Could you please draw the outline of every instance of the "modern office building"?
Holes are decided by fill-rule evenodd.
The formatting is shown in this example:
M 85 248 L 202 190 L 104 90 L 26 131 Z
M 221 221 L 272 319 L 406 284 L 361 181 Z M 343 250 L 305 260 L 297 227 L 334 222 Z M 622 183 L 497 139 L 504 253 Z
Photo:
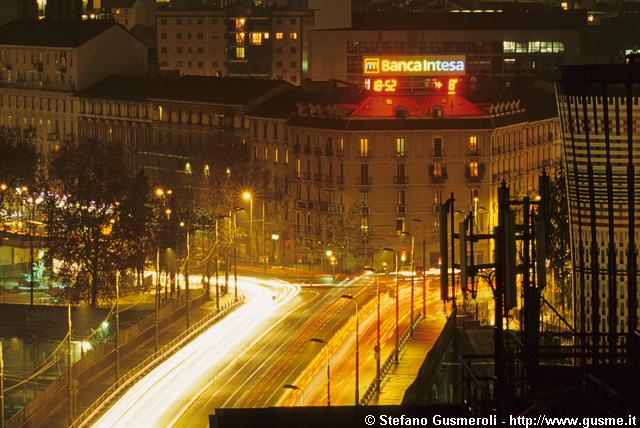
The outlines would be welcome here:
M 596 362 L 613 357 L 617 347 L 635 339 L 638 327 L 638 243 L 640 239 L 640 179 L 637 169 L 640 152 L 640 63 L 610 65 L 574 66 L 564 68 L 561 79 L 557 83 L 557 99 L 562 129 L 563 149 L 566 165 L 571 233 L 575 317 L 574 322 L 577 331 L 587 334 L 586 346 Z

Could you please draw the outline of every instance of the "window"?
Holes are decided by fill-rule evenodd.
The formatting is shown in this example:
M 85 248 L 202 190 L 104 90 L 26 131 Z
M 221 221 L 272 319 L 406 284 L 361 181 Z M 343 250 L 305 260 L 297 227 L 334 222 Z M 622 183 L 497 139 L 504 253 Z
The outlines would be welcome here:
M 245 58 L 245 48 L 243 47 L 237 47 L 236 50 L 236 58 L 243 59 L 241 58 Z
M 443 156 L 442 143 L 442 138 L 440 137 L 435 137 L 433 140 L 433 156 L 438 157 L 439 157 Z
M 469 151 L 470 155 L 478 155 L 478 137 L 476 136 L 470 136 L 469 139 Z
M 284 164 L 287 165 L 288 165 L 289 161 L 289 153 L 288 149 L 285 149 L 284 154 Z
M 242 30 L 244 27 L 246 20 L 245 18 L 236 18 L 235 21 L 235 28 L 238 30 Z
M 396 172 L 398 184 L 401 184 L 406 176 L 406 169 L 405 164 L 401 163 L 400 163 L 396 165 Z
M 402 157 L 406 156 L 405 145 L 405 138 L 403 137 L 396 137 L 395 142 L 395 155 L 398 157 Z
M 367 235 L 369 230 L 369 218 L 365 216 L 361 217 L 361 231 L 362 235 Z
M 203 25 L 203 20 L 202 18 L 198 18 L 196 21 L 197 25 Z
M 283 39 L 283 35 L 284 36 L 282 32 L 277 32 L 275 36 L 277 40 L 279 40 Z
M 440 160 L 436 160 L 434 161 L 433 170 L 433 176 L 436 177 L 441 177 L 442 175 L 442 161 Z
M 197 67 L 199 68 L 203 68 L 204 66 L 204 62 L 202 61 L 197 61 Z
M 251 33 L 251 44 L 254 45 L 262 45 L 262 33 Z
M 290 53 L 294 54 L 297 53 L 297 47 L 293 46 L 290 49 Z
M 402 190 L 397 190 L 396 195 L 396 202 L 398 206 L 402 206 L 406 205 L 406 192 L 403 188 Z
M 369 204 L 369 192 L 367 191 L 361 191 L 360 194 L 360 203 L 364 206 L 368 206 Z
M 438 206 L 442 204 L 442 190 L 438 189 L 434 191 L 434 205 Z
M 236 33 L 235 37 L 236 41 L 236 44 L 240 45 L 244 44 L 245 40 L 245 33 L 243 32 L 238 32 L 240 33 Z
M 477 202 L 479 193 L 479 190 L 477 189 L 470 189 L 470 203 Z
M 161 18 L 160 20 L 160 24 L 162 25 L 166 25 L 167 23 L 167 22 L 166 18 Z
M 181 18 L 177 18 L 176 20 L 176 24 L 178 25 L 182 25 L 182 20 Z
M 167 33 L 161 33 L 161 39 L 166 40 L 167 38 Z
M 361 164 L 361 184 L 369 184 L 368 164 Z
M 298 36 L 297 32 L 292 32 L 289 34 L 289 38 L 292 40 L 295 40 L 299 37 Z
M 181 47 L 176 47 L 176 53 L 181 53 L 183 52 L 183 48 Z
M 202 54 L 204 51 L 203 47 L 197 47 L 197 52 L 200 54 Z
M 279 161 L 279 151 L 277 147 L 274 152 L 274 163 L 276 163 L 276 165 Z
M 167 53 L 167 47 L 161 47 L 161 53 Z
M 268 147 L 265 146 L 264 149 L 264 157 L 265 163 L 268 159 Z
M 180 39 L 178 40 L 182 39 L 182 33 L 176 33 L 176 39 Z
M 296 175 L 298 178 L 301 177 L 301 159 L 297 159 L 296 162 Z
M 368 138 L 360 138 L 359 155 L 363 158 L 369 157 L 369 151 Z
M 296 25 L 296 18 L 291 18 L 290 21 L 290 25 Z
M 277 48 L 276 46 L 276 53 L 282 53 L 282 47 L 278 46 Z
M 474 161 L 473 162 L 469 162 L 469 176 L 472 177 L 478 177 L 478 162 Z
M 396 221 L 396 231 L 397 233 L 401 233 L 405 231 L 405 219 L 403 218 L 397 218 Z
M 203 38 L 203 33 L 197 33 L 197 39 L 202 40 Z

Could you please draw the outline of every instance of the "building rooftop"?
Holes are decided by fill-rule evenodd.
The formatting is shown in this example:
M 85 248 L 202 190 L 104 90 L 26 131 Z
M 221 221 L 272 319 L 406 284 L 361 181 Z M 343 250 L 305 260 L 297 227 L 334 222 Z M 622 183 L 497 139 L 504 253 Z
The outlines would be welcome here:
M 273 80 L 241 78 L 195 76 L 171 77 L 127 76 L 113 75 L 82 91 L 75 93 L 77 97 L 134 100 L 146 101 L 150 99 L 238 105 L 247 105 L 265 96 L 276 93 L 292 86 L 286 82 Z
M 586 27 L 587 21 L 586 11 L 582 10 L 570 11 L 554 10 L 541 12 L 513 12 L 473 13 L 431 12 L 418 13 L 394 12 L 377 13 L 375 12 L 354 14 L 352 22 L 352 30 L 442 30 L 447 31 L 464 30 L 468 31 L 487 30 L 532 30 L 539 31 L 548 30 L 577 29 Z
M 406 112 L 406 118 L 418 118 L 433 117 L 433 110 L 437 108 L 442 109 L 442 118 L 459 117 L 474 117 L 487 115 L 486 111 L 462 97 L 457 95 L 371 95 L 361 102 L 350 114 L 350 118 L 395 118 L 399 108 Z
M 570 65 L 562 67 L 560 81 L 565 81 L 569 83 L 586 82 L 640 82 L 640 62 L 634 58 L 630 64 L 605 64 L 583 65 Z
M 14 20 L 0 27 L 0 45 L 32 46 L 53 47 L 64 47 L 71 48 L 79 46 L 94 38 L 101 33 L 118 24 L 112 22 L 92 20 L 73 22 L 54 21 L 45 19 L 37 21 L 26 21 Z

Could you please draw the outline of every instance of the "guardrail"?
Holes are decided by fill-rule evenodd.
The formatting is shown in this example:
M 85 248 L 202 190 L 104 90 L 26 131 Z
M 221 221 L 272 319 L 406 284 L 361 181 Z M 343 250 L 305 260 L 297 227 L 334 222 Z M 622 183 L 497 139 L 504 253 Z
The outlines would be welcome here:
M 377 374 L 363 395 L 360 400 L 360 405 L 368 405 L 371 399 L 375 396 L 378 379 Z M 412 328 L 407 329 L 400 339 L 398 347 L 398 353 L 401 351 L 408 341 L 411 336 L 411 333 L 422 319 L 422 315 L 418 313 L 418 316 L 414 319 Z M 380 372 L 380 380 L 381 382 L 394 364 L 395 360 L 395 348 L 394 350 L 381 367 Z
M 219 311 L 208 315 L 195 323 L 182 333 L 121 377 L 108 389 L 89 406 L 83 413 L 78 416 L 70 426 L 72 428 L 78 428 L 88 426 L 97 418 L 130 387 L 142 377 L 166 360 L 171 355 L 184 346 L 205 329 L 245 303 L 245 299 L 243 295 L 237 302 L 225 304 Z

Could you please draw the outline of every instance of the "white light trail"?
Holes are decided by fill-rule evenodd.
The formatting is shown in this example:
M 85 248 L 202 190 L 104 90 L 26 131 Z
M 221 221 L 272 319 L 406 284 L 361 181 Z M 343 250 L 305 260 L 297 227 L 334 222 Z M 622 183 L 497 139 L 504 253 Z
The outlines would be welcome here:
M 224 372 L 239 355 L 246 351 L 252 341 L 266 331 L 284 315 L 288 304 L 300 291 L 299 286 L 275 281 L 265 281 L 242 277 L 238 281 L 239 291 L 247 297 L 247 302 L 242 306 L 215 324 L 144 377 L 123 395 L 96 423 L 94 427 L 169 427 L 178 415 L 182 414 L 191 401 L 210 381 Z

